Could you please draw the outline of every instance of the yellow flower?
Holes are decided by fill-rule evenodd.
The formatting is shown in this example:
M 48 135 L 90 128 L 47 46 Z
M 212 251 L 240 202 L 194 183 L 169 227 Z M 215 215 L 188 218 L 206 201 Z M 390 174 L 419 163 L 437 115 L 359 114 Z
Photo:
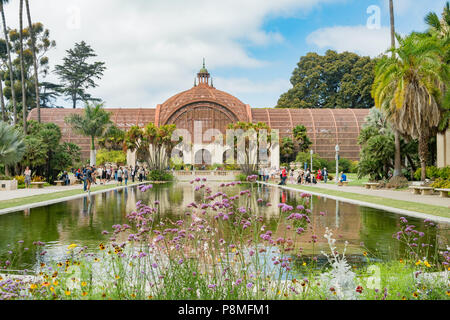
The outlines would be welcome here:
M 119 280 L 117 279 L 120 279 L 120 277 L 121 276 L 117 275 L 116 274 L 115 279 Z
M 57 286 L 59 283 L 56 279 L 54 282 L 53 280 L 53 285 Z
M 363 252 L 363 255 L 366 256 L 367 256 L 367 252 Z
M 414 292 L 413 295 L 416 299 L 418 297 L 418 293 L 416 292 Z
M 82 292 L 82 296 L 85 296 L 89 293 L 86 292 Z
M 404 295 L 402 298 L 402 300 L 406 300 L 407 299 Z
M 148 299 L 152 299 L 154 297 L 150 295 L 149 297 L 148 295 Z
M 50 288 L 51 293 L 52 292 L 56 291 L 55 290 L 53 286 L 51 287 Z
M 4 280 L 2 279 L 4 278 L 0 276 L 0 281 Z
M 450 291 L 448 289 L 446 292 L 447 297 L 448 296 L 450 296 Z
M 232 253 L 236 252 L 236 248 L 232 248 Z
M 81 285 L 82 286 L 84 287 L 88 284 L 86 282 L 82 282 Z
M 307 265 L 306 262 L 302 262 L 304 263 L 301 265 L 306 266 Z
M 134 298 L 137 296 L 133 293 L 132 295 L 131 293 L 131 297 Z
M 221 260 L 219 257 L 217 260 L 220 264 Z
M 47 287 L 51 284 L 50 283 L 46 281 L 47 282 L 43 282 L 42 285 L 43 287 Z
M 37 285 L 35 284 L 31 284 L 30 287 L 31 290 L 33 290 L 37 288 Z
M 422 262 L 423 261 L 419 260 L 414 264 L 417 266 L 421 264 Z
M 58 267 L 62 267 L 63 265 L 60 261 L 57 265 Z
M 96 259 L 95 257 L 94 262 L 99 262 L 101 260 L 97 258 Z
M 77 247 L 77 244 L 73 244 L 69 245 L 67 249 L 70 250 L 75 249 L 73 248 Z
M 424 265 L 429 268 L 431 267 L 431 266 L 428 261 L 424 261 Z
M 65 294 L 66 296 L 70 296 L 71 294 L 71 292 L 67 290 L 66 289 Z
M 399 261 L 400 263 L 404 263 L 403 259 L 400 259 Z
M 41 263 L 40 265 L 42 268 L 45 267 L 45 263 Z
M 101 250 L 104 250 L 105 248 L 105 246 L 101 243 L 99 246 L 100 251 Z

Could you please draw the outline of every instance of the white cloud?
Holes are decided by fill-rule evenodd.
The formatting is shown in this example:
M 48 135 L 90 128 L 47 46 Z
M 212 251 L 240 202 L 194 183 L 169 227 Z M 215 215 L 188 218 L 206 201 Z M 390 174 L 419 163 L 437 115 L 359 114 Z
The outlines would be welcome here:
M 61 62 L 66 50 L 73 47 L 75 42 L 85 41 L 92 46 L 98 55 L 98 59 L 106 62 L 107 69 L 102 80 L 98 82 L 99 87 L 90 91 L 94 96 L 103 98 L 109 107 L 154 107 L 179 91 L 188 89 L 192 85 L 195 74 L 201 66 L 201 59 L 206 56 L 207 66 L 210 70 L 221 67 L 256 68 L 267 66 L 270 62 L 257 59 L 251 56 L 247 50 L 248 46 L 262 46 L 283 41 L 282 35 L 276 32 L 265 31 L 262 26 L 267 18 L 291 16 L 298 10 L 307 11 L 320 3 L 335 2 L 340 0 L 215 0 L 172 0 L 168 1 L 136 0 L 130 1 L 108 0 L 35 0 L 30 2 L 33 21 L 40 21 L 50 30 L 52 39 L 57 41 L 57 49 L 48 54 L 52 66 Z M 13 1 L 6 6 L 8 25 L 18 28 L 18 1 Z M 264 88 L 264 84 L 253 84 L 253 88 Z M 45 80 L 57 81 L 53 74 Z
M 361 55 L 367 55 L 373 57 L 377 56 L 385 52 L 390 46 L 390 29 L 386 27 L 382 27 L 379 29 L 370 29 L 365 26 L 334 26 L 336 27 L 323 28 L 312 32 L 307 38 L 307 42 L 316 46 L 322 49 L 333 49 L 339 52 L 349 51 L 357 53 Z

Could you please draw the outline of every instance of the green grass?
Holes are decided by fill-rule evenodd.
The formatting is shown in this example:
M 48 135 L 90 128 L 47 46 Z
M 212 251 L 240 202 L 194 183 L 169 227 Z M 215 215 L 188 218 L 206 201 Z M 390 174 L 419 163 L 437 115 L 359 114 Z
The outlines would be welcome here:
M 348 174 L 347 175 L 347 180 L 349 180 L 349 186 L 362 186 L 366 183 L 369 182 L 369 177 L 367 176 L 360 179 L 359 180 L 356 173 L 350 173 Z
M 46 201 L 53 200 L 61 198 L 68 197 L 85 193 L 82 189 L 78 189 L 74 190 L 70 190 L 52 193 L 26 197 L 0 201 L 0 210 L 14 207 L 19 206 Z M 118 186 L 116 183 L 112 185 L 103 185 L 91 188 L 91 192 L 105 190 L 114 188 Z
M 437 216 L 442 217 L 450 218 L 449 208 L 441 206 L 431 205 L 422 203 L 391 199 L 383 197 L 375 196 L 364 195 L 355 193 L 324 189 L 319 187 L 302 186 L 294 185 L 287 185 L 300 190 L 319 192 L 323 194 L 341 197 L 349 199 L 361 201 L 395 208 L 400 209 L 433 215 Z

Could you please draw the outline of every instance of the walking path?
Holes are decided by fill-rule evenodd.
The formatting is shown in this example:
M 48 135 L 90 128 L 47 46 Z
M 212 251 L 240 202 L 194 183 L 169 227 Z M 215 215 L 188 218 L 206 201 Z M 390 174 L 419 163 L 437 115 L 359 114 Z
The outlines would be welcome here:
M 383 189 L 375 190 L 357 186 L 338 186 L 334 183 L 319 183 L 315 185 L 289 185 L 292 186 L 304 186 L 308 187 L 321 188 L 329 190 L 339 191 L 346 192 L 355 193 L 363 195 L 376 196 L 396 200 L 400 200 L 427 204 L 441 206 L 449 208 L 450 213 L 450 198 L 442 198 L 437 195 L 415 195 L 409 190 L 397 190 Z
M 19 211 L 31 208 L 49 205 L 60 202 L 72 200 L 106 192 L 142 184 L 141 182 L 131 183 L 125 186 L 126 185 L 119 186 L 116 181 L 112 181 L 103 185 L 92 185 L 93 190 L 89 193 L 83 191 L 83 185 L 59 186 L 53 186 L 40 189 L 23 189 L 8 191 L 0 191 L 0 205 L 3 201 L 7 201 L 16 199 L 21 204 L 14 204 L 3 209 L 0 209 L 0 215 L 12 212 Z M 52 198 L 52 194 L 55 194 L 53 199 L 43 200 L 38 197 L 41 196 Z M 22 201 L 19 199 L 25 199 Z
M 346 186 L 339 187 L 331 184 L 320 184 L 312 186 L 306 185 L 294 185 L 280 186 L 276 183 L 269 183 L 259 182 L 257 183 L 268 185 L 298 192 L 303 192 L 336 200 L 395 213 L 414 217 L 422 219 L 429 219 L 441 223 L 450 224 L 450 199 L 437 196 L 428 196 L 414 195 L 407 191 L 379 190 L 368 190 L 362 187 Z M 331 191 L 332 194 L 326 193 Z

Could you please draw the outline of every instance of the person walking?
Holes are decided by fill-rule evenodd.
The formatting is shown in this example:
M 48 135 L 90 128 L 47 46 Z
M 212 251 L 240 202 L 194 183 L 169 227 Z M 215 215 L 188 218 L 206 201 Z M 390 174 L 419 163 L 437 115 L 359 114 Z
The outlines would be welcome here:
M 116 172 L 117 180 L 119 185 L 122 185 L 123 177 L 123 171 L 121 167 L 120 166 Z
M 31 182 L 31 171 L 28 166 L 27 166 L 24 172 L 25 179 L 25 183 L 27 190 L 30 186 Z
M 136 176 L 135 166 L 134 169 L 132 165 L 130 168 L 131 172 L 131 176 L 133 184 L 135 181 L 135 174 Z
M 127 168 L 128 167 L 124 167 L 123 174 L 124 178 L 124 182 L 126 186 L 128 181 L 129 176 L 129 172 Z
M 324 167 L 322 174 L 323 175 L 323 179 L 324 183 L 327 183 L 328 177 L 328 171 L 326 167 Z
M 92 167 L 88 166 L 85 172 L 85 182 L 86 186 L 85 191 L 89 191 L 87 192 L 90 193 L 91 183 L 92 185 L 93 179 L 93 172 Z

